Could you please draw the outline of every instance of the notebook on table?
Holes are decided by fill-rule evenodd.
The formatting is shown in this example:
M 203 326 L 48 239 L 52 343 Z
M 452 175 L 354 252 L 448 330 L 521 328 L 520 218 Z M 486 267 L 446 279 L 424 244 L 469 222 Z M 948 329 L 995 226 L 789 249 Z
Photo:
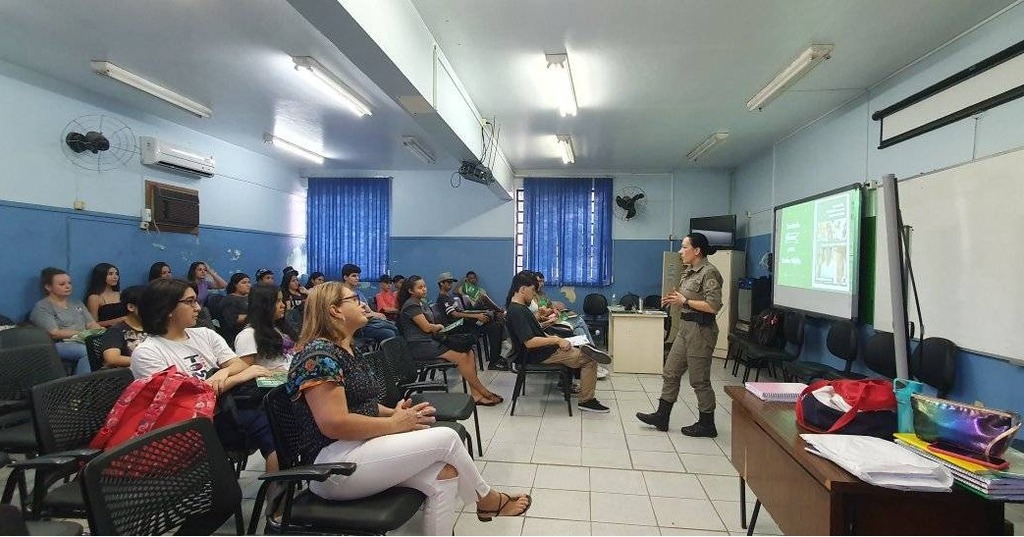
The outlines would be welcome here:
M 768 402 L 780 402 L 795 403 L 799 395 L 808 385 L 802 383 L 772 382 L 746 382 L 745 386 L 747 390 L 762 400 Z

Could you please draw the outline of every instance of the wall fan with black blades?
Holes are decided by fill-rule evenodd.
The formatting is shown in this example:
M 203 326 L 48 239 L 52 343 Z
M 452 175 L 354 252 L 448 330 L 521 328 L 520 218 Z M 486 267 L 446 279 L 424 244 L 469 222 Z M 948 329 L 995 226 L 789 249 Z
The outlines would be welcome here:
M 137 142 L 131 128 L 121 121 L 105 115 L 95 114 L 80 116 L 68 123 L 61 134 L 61 146 L 65 156 L 72 164 L 87 170 L 101 172 L 123 167 L 138 154 Z
M 622 188 L 616 193 L 614 211 L 615 216 L 621 220 L 628 221 L 633 219 L 643 212 L 646 201 L 646 195 L 644 191 L 638 187 L 634 186 Z

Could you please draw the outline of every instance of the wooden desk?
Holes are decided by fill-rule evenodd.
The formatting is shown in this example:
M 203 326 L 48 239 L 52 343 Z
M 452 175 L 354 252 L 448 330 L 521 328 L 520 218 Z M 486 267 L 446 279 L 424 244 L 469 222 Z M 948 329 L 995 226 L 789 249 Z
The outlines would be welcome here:
M 613 358 L 612 368 L 616 372 L 661 374 L 663 370 L 665 313 L 660 311 L 641 313 L 632 313 L 609 311 L 608 349 Z
M 732 400 L 732 464 L 786 535 L 894 534 L 899 535 L 996 535 L 1004 533 L 1004 503 L 984 500 L 955 486 L 952 493 L 935 493 L 899 491 L 870 485 L 823 458 L 808 453 L 795 422 L 794 405 L 763 402 L 740 386 L 726 386 L 725 391 Z

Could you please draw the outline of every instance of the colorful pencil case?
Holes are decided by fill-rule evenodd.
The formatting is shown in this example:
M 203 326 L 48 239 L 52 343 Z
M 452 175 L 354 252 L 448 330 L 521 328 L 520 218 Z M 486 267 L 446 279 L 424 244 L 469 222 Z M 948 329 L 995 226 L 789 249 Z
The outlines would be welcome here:
M 927 442 L 939 441 L 949 443 L 988 457 L 999 457 L 1006 451 L 1020 428 L 1020 417 L 1017 413 L 981 407 L 919 394 L 913 394 L 911 402 L 913 409 L 914 432 L 921 439 Z

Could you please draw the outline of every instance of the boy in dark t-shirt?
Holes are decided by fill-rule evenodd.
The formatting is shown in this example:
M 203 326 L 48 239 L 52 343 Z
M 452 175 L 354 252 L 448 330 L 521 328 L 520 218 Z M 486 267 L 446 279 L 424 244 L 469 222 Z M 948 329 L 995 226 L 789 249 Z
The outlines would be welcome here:
M 134 286 L 121 291 L 121 302 L 127 313 L 125 320 L 107 329 L 101 338 L 101 345 L 104 367 L 130 367 L 130 358 L 136 346 L 147 338 L 148 334 L 143 330 L 136 303 L 144 290 L 144 286 Z

